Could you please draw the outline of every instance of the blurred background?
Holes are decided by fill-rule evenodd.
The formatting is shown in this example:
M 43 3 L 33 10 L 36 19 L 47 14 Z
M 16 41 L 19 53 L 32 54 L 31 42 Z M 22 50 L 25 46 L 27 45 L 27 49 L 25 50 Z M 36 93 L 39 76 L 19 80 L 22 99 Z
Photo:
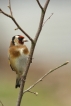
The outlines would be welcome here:
M 38 96 L 28 93 L 25 94 L 22 101 L 22 105 L 24 104 L 28 106 L 44 106 L 71 106 L 71 47 L 70 48 L 71 44 L 71 0 L 50 0 L 49 6 L 48 6 L 46 14 L 44 21 L 52 14 L 50 13 L 54 13 L 52 17 L 47 21 L 43 28 L 37 43 L 34 54 L 33 58 L 34 58 L 29 71 L 28 73 L 25 89 L 29 87 L 31 85 L 36 81 L 48 71 L 67 61 L 69 61 L 70 63 L 67 65 L 55 71 L 49 75 L 40 83 L 33 88 L 32 91 L 36 92 L 37 91 L 39 93 Z M 16 26 L 11 19 L 1 14 L 0 15 L 0 100 L 3 102 L 4 106 L 15 106 L 17 99 L 19 91 L 19 89 L 16 89 L 14 88 L 15 84 L 15 77 L 16 77 L 15 73 L 11 70 L 9 65 L 8 62 L 8 50 L 11 39 L 13 36 L 18 34 L 22 35 L 24 34 L 20 31 L 19 30 L 15 31 Z M 40 18 L 41 11 L 36 1 L 37 0 L 11 0 L 11 2 L 13 14 L 15 18 L 21 27 L 33 38 L 34 38 L 37 31 Z M 8 0 L 0 0 L 0 8 L 4 11 L 9 14 L 10 13 L 8 7 Z M 31 44 L 29 40 L 29 42 L 25 44 L 27 45 L 29 49 Z M 43 6 L 46 0 L 40 0 L 40 1 Z

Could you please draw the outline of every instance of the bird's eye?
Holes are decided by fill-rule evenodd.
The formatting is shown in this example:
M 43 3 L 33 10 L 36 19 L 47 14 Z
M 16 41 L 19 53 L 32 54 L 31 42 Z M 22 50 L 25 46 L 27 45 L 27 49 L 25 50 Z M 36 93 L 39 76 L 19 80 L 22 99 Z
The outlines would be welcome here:
M 24 37 L 18 37 L 18 40 L 21 41 L 22 41 Z
M 23 37 L 18 37 L 19 43 L 22 44 L 23 44 Z
M 17 39 L 21 40 L 24 39 L 20 37 Z

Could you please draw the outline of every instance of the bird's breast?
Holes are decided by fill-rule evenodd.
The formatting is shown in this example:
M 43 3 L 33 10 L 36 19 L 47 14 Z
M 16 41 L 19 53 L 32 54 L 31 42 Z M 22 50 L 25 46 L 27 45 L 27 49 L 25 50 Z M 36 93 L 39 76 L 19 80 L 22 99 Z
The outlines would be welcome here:
M 20 49 L 19 47 L 18 49 L 14 51 L 14 48 L 11 54 L 10 52 L 11 56 L 10 54 L 10 62 L 13 68 L 16 72 L 18 74 L 22 74 L 24 71 L 25 70 L 28 58 L 28 55 L 27 55 L 23 53 L 24 49 L 22 48 Z
M 28 58 L 29 57 L 23 54 L 22 54 L 17 58 L 15 60 L 15 64 L 17 68 L 17 69 L 19 72 L 23 72 L 25 70 Z

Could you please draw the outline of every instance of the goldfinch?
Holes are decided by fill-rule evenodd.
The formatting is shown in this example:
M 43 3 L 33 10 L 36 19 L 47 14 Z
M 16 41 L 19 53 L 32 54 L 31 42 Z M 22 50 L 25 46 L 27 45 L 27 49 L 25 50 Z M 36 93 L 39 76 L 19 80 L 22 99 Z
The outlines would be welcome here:
M 11 41 L 8 53 L 8 57 L 11 69 L 16 72 L 16 81 L 15 88 L 20 87 L 21 79 L 21 77 L 23 73 L 25 70 L 28 58 L 29 52 L 28 48 L 27 48 L 25 44 L 24 46 L 24 42 L 28 42 L 27 41 L 24 37 L 20 35 L 17 35 L 12 37 L 12 41 Z

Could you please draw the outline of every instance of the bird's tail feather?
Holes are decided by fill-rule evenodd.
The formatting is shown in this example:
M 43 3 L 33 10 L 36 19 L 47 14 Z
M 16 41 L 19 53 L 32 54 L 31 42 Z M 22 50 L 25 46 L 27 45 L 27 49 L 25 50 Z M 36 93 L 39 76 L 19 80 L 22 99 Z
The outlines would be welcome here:
M 15 88 L 16 88 L 20 87 L 21 81 L 21 77 L 19 76 L 17 76 L 16 81 Z

